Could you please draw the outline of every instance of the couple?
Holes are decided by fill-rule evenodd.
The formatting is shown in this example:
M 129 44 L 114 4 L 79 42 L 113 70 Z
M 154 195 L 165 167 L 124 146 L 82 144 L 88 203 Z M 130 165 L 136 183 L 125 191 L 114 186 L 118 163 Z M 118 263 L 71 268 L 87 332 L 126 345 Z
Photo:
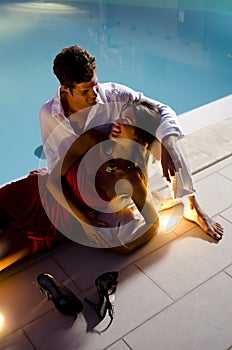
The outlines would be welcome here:
M 38 187 L 44 189 L 48 178 L 59 165 L 60 161 L 72 153 L 69 147 L 93 128 L 97 129 L 101 125 L 114 122 L 117 117 L 122 104 L 137 100 L 144 100 L 157 106 L 160 114 L 160 122 L 157 130 L 151 127 L 151 134 L 155 133 L 156 137 L 161 143 L 161 161 L 164 177 L 169 181 L 178 171 L 184 170 L 188 179 L 188 204 L 185 211 L 185 217 L 195 222 L 208 234 L 218 241 L 222 238 L 223 230 L 222 226 L 214 221 L 206 215 L 197 202 L 192 183 L 191 176 L 188 172 L 183 158 L 177 146 L 177 140 L 184 135 L 178 124 L 175 112 L 169 107 L 157 101 L 147 98 L 141 93 L 136 92 L 128 87 L 114 83 L 105 83 L 101 84 L 98 82 L 95 58 L 86 50 L 76 45 L 64 49 L 55 57 L 53 71 L 61 84 L 55 97 L 43 105 L 40 111 L 40 121 L 43 144 L 47 161 L 48 169 L 40 169 L 32 173 L 27 177 L 0 188 L 0 221 L 3 232 L 1 236 L 1 246 L 6 247 L 0 258 L 1 263 L 1 269 L 18 260 L 40 249 L 52 246 L 54 242 L 60 239 L 62 235 L 48 218 L 46 214 L 47 207 L 43 208 L 43 196 L 32 198 L 32 193 L 39 193 Z M 103 107 L 106 111 L 110 104 L 114 105 L 114 113 L 92 113 L 93 110 Z M 112 175 L 115 166 L 111 164 L 106 166 Z M 65 223 L 65 215 L 74 216 L 67 210 L 61 210 L 64 216 Z M 54 205 L 54 197 L 44 190 L 44 191 Z M 56 206 L 54 207 L 52 219 L 57 217 Z M 60 180 L 59 193 L 64 192 Z M 87 107 L 91 108 L 89 113 L 85 113 Z M 79 115 L 72 121 L 74 115 Z M 56 185 L 53 193 L 55 197 Z M 59 206 L 59 201 L 57 197 L 57 206 Z M 61 200 L 65 198 L 62 193 Z
M 3 248 L 0 263 L 2 269 L 21 258 L 34 253 L 39 250 L 49 248 L 65 236 L 79 243 L 100 248 L 107 248 L 119 253 L 129 253 L 149 240 L 156 234 L 159 226 L 159 218 L 148 190 L 147 163 L 151 147 L 155 137 L 148 130 L 156 131 L 160 121 L 160 115 L 156 106 L 146 101 L 136 101 L 123 104 L 119 117 L 112 123 L 105 124 L 89 129 L 76 139 L 63 157 L 58 161 L 50 174 L 44 169 L 39 169 L 30 173 L 28 177 L 19 180 L 6 185 L 0 189 L 1 211 L 1 221 L 3 228 L 0 241 Z M 72 120 L 74 128 L 74 121 L 79 113 Z

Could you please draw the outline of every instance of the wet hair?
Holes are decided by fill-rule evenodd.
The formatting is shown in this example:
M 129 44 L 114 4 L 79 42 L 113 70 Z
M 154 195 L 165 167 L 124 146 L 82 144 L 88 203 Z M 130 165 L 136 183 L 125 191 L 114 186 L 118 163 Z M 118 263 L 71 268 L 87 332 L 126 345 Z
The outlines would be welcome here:
M 77 84 L 90 81 L 94 75 L 96 71 L 96 66 L 95 57 L 91 55 L 88 51 L 79 46 L 75 45 L 65 48 L 63 48 L 61 52 L 55 57 L 53 64 L 53 71 L 59 81 L 61 85 L 68 87 L 71 91 L 75 86 Z

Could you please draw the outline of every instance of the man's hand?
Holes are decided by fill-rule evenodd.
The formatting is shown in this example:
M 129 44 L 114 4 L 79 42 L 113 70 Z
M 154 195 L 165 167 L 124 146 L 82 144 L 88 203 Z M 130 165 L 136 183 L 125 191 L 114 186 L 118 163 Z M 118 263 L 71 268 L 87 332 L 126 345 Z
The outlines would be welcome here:
M 161 162 L 163 173 L 163 177 L 165 177 L 167 181 L 171 182 L 171 176 L 174 176 L 177 171 L 181 168 L 182 168 L 182 164 L 180 154 L 176 144 L 178 139 L 178 136 L 174 135 L 171 135 L 164 137 L 161 144 Z

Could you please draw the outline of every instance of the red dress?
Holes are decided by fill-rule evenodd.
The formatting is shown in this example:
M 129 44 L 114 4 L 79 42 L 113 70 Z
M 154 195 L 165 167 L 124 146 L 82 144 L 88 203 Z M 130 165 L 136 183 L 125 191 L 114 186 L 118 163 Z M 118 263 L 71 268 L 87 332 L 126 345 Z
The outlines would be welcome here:
M 34 248 L 33 252 L 43 249 L 51 247 L 53 243 L 61 239 L 62 236 L 56 227 L 50 221 L 43 207 L 41 200 L 41 191 L 46 196 L 46 200 L 48 203 L 52 201 L 51 211 L 56 211 L 58 205 L 52 198 L 52 197 L 45 188 L 45 183 L 48 175 L 47 173 L 47 169 L 39 169 L 29 173 L 29 175 L 25 177 L 7 184 L 0 188 L 0 227 L 4 232 L 8 230 L 16 232 L 18 234 L 22 233 L 33 241 Z M 40 186 L 37 185 L 40 181 Z

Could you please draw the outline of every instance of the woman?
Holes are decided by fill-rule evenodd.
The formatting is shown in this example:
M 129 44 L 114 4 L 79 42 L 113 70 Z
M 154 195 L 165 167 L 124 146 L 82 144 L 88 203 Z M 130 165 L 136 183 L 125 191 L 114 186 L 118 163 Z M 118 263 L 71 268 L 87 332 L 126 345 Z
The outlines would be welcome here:
M 147 166 L 150 148 L 155 138 L 148 130 L 155 132 L 159 124 L 160 118 L 159 112 L 156 106 L 144 100 L 126 103 L 122 108 L 119 119 L 114 123 L 108 136 L 104 133 L 106 126 L 91 129 L 82 135 L 74 142 L 65 156 L 57 165 L 49 178 L 47 185 L 48 189 L 60 204 L 81 223 L 86 235 L 81 237 L 79 232 L 73 232 L 70 226 L 65 228 L 65 235 L 80 243 L 101 248 L 114 248 L 116 252 L 129 253 L 152 238 L 157 232 L 159 225 L 158 215 L 148 189 Z M 63 232 L 64 227 L 60 228 Z
M 0 188 L 0 227 L 2 231 L 0 237 L 0 266 L 1 270 L 21 259 L 38 251 L 49 248 L 66 236 L 80 243 L 92 246 L 106 248 L 112 247 L 116 252 L 129 253 L 153 237 L 158 229 L 158 217 L 147 190 L 147 178 L 146 165 L 150 146 L 154 139 L 153 135 L 137 126 L 140 120 L 146 130 L 155 130 L 159 123 L 159 113 L 155 106 L 143 101 L 126 104 L 122 109 L 119 122 L 114 124 L 111 133 L 107 135 L 99 128 L 92 129 L 81 135 L 73 144 L 62 161 L 58 164 L 52 173 L 48 176 L 47 169 L 39 169 L 32 172 L 26 177 L 8 184 Z M 95 153 L 96 166 L 93 161 L 89 162 L 86 156 L 93 147 L 98 145 L 100 152 Z M 98 203 L 92 194 L 96 185 Z M 96 174 L 96 182 L 90 180 Z M 128 143 L 134 139 L 135 143 Z M 125 143 L 127 152 L 125 154 Z

